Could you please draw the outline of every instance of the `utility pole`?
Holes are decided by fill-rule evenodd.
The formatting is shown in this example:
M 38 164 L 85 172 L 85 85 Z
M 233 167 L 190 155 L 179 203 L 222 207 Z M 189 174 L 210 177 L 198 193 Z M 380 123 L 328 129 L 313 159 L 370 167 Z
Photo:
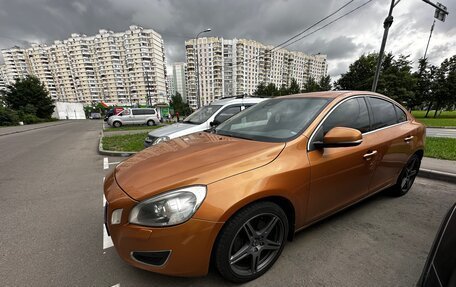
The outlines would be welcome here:
M 391 26 L 393 22 L 393 18 L 392 13 L 394 8 L 401 0 L 392 0 L 390 6 L 389 12 L 387 16 L 384 21 L 384 32 L 382 41 L 378 57 L 377 65 L 373 83 L 371 91 L 375 93 L 379 78 L 383 56 L 386 44 L 388 33 Z M 421 0 L 424 2 L 436 8 L 435 15 L 434 17 L 442 21 L 444 21 L 447 14 L 449 14 L 446 7 L 439 3 L 435 4 L 428 0 Z
M 380 50 L 378 57 L 377 65 L 373 83 L 371 91 L 375 92 L 377 87 L 378 82 L 380 73 L 381 65 L 386 44 L 388 33 L 391 26 L 393 22 L 393 18 L 392 14 L 394 7 L 398 4 L 400 0 L 398 0 L 395 4 L 395 0 L 391 0 L 391 2 L 389 12 L 387 17 L 385 18 L 383 26 L 384 26 L 384 32 Z
M 431 28 L 430 33 L 426 47 L 425 52 L 423 58 L 424 59 L 426 59 L 426 57 L 429 45 L 433 31 L 434 30 L 435 20 L 434 20 L 432 25 Z

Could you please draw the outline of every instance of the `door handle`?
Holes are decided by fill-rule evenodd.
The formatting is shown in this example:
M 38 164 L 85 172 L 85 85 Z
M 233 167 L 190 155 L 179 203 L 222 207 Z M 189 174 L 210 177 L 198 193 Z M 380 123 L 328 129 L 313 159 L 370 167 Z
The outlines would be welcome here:
M 410 136 L 403 139 L 405 140 L 403 141 L 408 142 L 414 138 L 414 136 Z
M 363 158 L 367 160 L 370 160 L 372 156 L 375 156 L 373 155 L 377 154 L 377 150 L 374 150 L 374 151 L 364 154 Z

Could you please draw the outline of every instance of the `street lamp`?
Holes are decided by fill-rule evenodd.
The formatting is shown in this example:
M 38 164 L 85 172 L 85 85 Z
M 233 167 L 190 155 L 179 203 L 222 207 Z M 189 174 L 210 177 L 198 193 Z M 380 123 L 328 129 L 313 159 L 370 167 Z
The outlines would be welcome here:
M 211 30 L 211 28 L 208 28 L 198 33 L 196 37 L 196 74 L 197 78 L 196 89 L 197 107 L 198 110 L 200 107 L 200 102 L 199 83 L 199 49 L 198 39 L 200 35 L 200 34 L 208 32 L 212 31 Z
M 386 43 L 389 29 L 393 22 L 393 18 L 392 14 L 394 7 L 402 0 L 392 0 L 391 3 L 388 16 L 384 19 L 384 32 L 380 50 L 379 52 L 376 70 L 374 77 L 374 81 L 373 82 L 371 91 L 375 93 L 379 78 L 381 66 Z M 436 8 L 436 16 L 439 20 L 444 21 L 446 15 L 448 15 L 447 8 L 443 5 L 439 3 L 435 4 L 428 0 L 421 0 L 424 2 Z

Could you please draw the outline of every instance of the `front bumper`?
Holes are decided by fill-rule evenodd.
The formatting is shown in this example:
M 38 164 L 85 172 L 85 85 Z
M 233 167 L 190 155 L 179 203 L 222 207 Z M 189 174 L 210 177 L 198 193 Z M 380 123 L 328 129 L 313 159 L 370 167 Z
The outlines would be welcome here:
M 163 274 L 178 276 L 202 276 L 207 274 L 209 266 L 212 248 L 216 237 L 221 228 L 223 223 L 214 222 L 196 219 L 192 219 L 182 224 L 169 227 L 154 228 L 129 224 L 128 219 L 130 211 L 137 203 L 121 190 L 111 174 L 105 181 L 105 196 L 107 200 L 106 213 L 106 224 L 116 250 L 122 259 L 134 266 L 143 269 Z M 135 252 L 148 252 L 163 253 L 167 254 L 165 260 L 158 262 L 161 264 L 149 264 L 144 261 L 138 260 L 138 256 L 134 256 Z M 122 216 L 120 224 L 111 225 L 110 220 L 113 211 L 122 208 Z

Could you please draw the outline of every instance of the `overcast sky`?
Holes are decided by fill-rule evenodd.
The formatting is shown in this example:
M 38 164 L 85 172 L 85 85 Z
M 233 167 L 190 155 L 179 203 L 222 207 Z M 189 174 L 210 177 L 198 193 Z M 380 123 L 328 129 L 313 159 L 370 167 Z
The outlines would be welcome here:
M 92 0 L 0 0 L 0 48 L 8 48 L 15 45 L 26 47 L 31 43 L 50 43 L 54 40 L 68 38 L 72 32 L 90 35 L 98 33 L 99 28 L 117 31 L 126 31 L 130 25 L 134 24 L 153 29 L 162 34 L 165 44 L 166 55 L 168 64 L 178 61 L 185 61 L 185 52 L 184 41 L 195 36 L 197 32 L 209 27 L 212 31 L 208 36 L 218 36 L 226 38 L 247 38 L 274 45 L 280 43 L 336 10 L 349 0 L 216 0 Z M 332 77 L 337 77 L 348 69 L 348 65 L 362 54 L 379 50 L 383 29 L 383 21 L 388 12 L 389 0 L 374 0 L 359 10 L 322 30 L 287 48 L 308 53 L 324 53 L 328 55 L 329 71 Z M 396 7 L 393 14 L 394 22 L 391 28 L 386 49 L 396 54 L 409 54 L 414 62 L 423 55 L 433 18 L 434 8 L 420 0 L 402 0 Z M 450 13 L 445 23 L 437 21 L 428 53 L 429 60 L 434 64 L 438 64 L 445 58 L 456 54 L 456 0 L 440 0 L 448 9 Z M 349 11 L 368 0 L 355 0 L 335 17 Z

